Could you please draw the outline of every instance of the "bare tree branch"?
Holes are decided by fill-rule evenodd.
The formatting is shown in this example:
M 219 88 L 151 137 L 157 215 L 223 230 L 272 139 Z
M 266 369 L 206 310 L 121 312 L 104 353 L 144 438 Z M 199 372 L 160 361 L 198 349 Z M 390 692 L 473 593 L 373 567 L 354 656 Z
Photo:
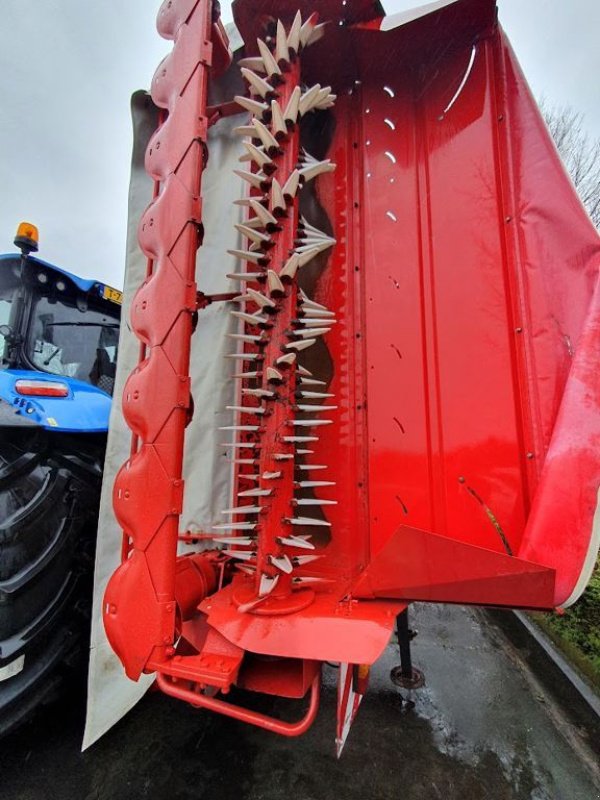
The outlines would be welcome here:
M 595 226 L 600 229 L 600 139 L 592 140 L 584 128 L 584 116 L 569 106 L 551 106 L 543 97 L 539 102 L 540 109 L 563 161 L 578 193 Z

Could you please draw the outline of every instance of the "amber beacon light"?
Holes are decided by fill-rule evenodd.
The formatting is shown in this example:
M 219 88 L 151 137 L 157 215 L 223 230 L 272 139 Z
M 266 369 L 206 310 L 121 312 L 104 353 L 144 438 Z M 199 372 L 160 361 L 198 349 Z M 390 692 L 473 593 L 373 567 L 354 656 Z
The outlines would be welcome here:
M 39 243 L 39 232 L 37 227 L 31 223 L 27 222 L 23 222 L 18 225 L 16 236 L 15 235 L 14 244 L 25 254 L 38 251 Z

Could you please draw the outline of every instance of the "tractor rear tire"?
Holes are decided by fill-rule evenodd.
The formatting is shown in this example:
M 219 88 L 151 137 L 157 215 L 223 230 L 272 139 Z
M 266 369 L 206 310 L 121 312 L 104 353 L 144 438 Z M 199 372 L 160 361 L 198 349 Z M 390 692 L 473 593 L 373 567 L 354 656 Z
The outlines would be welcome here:
M 68 435 L 21 428 L 0 430 L 0 736 L 6 735 L 28 720 L 38 708 L 57 699 L 66 687 L 82 680 L 87 663 L 92 594 L 94 554 L 105 443 L 105 435 Z

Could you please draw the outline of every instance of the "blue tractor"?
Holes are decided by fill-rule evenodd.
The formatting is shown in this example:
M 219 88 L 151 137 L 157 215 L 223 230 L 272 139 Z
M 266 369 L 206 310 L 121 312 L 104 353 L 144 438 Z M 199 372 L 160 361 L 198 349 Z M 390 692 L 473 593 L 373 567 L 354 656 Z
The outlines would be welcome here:
M 20 724 L 41 704 L 51 701 L 87 659 L 93 562 L 103 464 L 116 365 L 122 293 L 100 282 L 82 279 L 31 255 L 38 249 L 37 229 L 28 223 L 21 224 L 15 242 L 21 253 L 0 255 L 0 736 Z

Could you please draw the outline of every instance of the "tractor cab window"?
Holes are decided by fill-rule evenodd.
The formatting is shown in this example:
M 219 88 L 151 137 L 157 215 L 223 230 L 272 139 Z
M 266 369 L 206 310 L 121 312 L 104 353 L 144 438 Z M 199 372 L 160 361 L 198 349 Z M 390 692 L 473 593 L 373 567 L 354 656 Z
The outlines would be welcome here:
M 8 325 L 10 317 L 11 305 L 11 300 L 4 297 L 0 293 L 0 359 L 4 362 L 4 354 L 6 343 L 5 337 L 3 331 L 2 326 Z
M 28 359 L 35 368 L 52 374 L 75 378 L 90 383 L 112 395 L 114 386 L 119 329 L 118 321 L 94 307 L 85 305 L 81 307 L 65 298 L 58 299 L 40 295 L 34 302 L 30 319 L 27 353 Z
M 0 369 L 4 368 L 8 365 L 5 360 L 6 352 L 6 340 L 5 336 L 2 332 L 2 326 L 8 326 L 11 321 L 11 314 L 13 297 L 18 286 L 18 278 L 12 266 L 0 264 Z

